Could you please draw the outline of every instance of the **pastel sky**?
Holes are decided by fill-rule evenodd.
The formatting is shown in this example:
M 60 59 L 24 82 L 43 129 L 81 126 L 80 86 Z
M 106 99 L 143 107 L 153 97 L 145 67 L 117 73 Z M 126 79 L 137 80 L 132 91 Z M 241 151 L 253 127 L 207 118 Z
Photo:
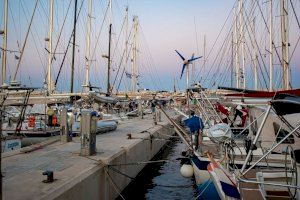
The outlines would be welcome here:
M 185 78 L 179 79 L 182 63 L 180 57 L 174 52 L 176 48 L 188 59 L 193 53 L 202 56 L 204 35 L 206 36 L 206 57 L 208 55 L 205 69 L 203 69 L 203 58 L 195 63 L 195 81 L 202 81 L 206 87 L 216 87 L 216 85 L 223 85 L 230 86 L 230 77 L 231 72 L 228 66 L 231 59 L 229 44 L 222 54 L 222 45 L 230 30 L 233 19 L 232 10 L 237 1 L 231 0 L 118 0 L 113 0 L 113 50 L 114 56 L 113 60 L 112 83 L 116 76 L 123 51 L 125 42 L 125 32 L 121 29 L 125 12 L 125 7 L 129 5 L 129 30 L 132 25 L 132 16 L 137 14 L 139 21 L 139 30 L 138 34 L 139 48 L 139 79 L 140 87 L 161 90 L 172 90 L 174 79 L 178 88 L 182 90 L 185 86 Z M 40 0 L 34 19 L 21 66 L 17 77 L 24 84 L 38 87 L 42 87 L 45 76 L 47 63 L 47 43 L 45 39 L 48 33 L 48 21 L 49 11 L 48 0 Z M 91 52 L 95 52 L 91 66 L 91 84 L 105 89 L 107 60 L 101 57 L 107 53 L 108 45 L 108 17 L 104 18 L 104 14 L 107 7 L 108 0 L 94 0 L 93 5 L 91 43 Z M 8 49 L 13 50 L 19 50 L 23 44 L 29 22 L 34 6 L 35 0 L 10 0 L 9 14 Z M 72 29 L 74 6 L 69 0 L 55 0 L 55 12 L 53 42 L 55 47 L 65 15 L 67 16 L 53 63 L 53 77 L 54 81 L 58 72 Z M 85 46 L 87 15 L 87 1 L 85 0 L 79 18 L 77 29 L 77 34 L 75 66 L 75 89 L 80 92 L 84 73 L 86 45 Z M 295 50 L 291 57 L 292 83 L 294 87 L 300 87 L 300 72 L 299 68 L 300 62 L 300 46 L 295 47 L 300 34 L 300 29 L 297 25 L 294 14 L 291 9 L 290 20 L 290 54 Z M 258 9 L 256 9 L 257 23 L 257 36 L 261 50 L 262 57 L 261 65 L 265 64 L 268 70 L 268 38 L 266 29 Z M 70 80 L 71 48 L 67 54 L 57 86 L 58 91 L 69 91 Z M 280 39 L 280 17 L 274 17 L 274 42 L 279 56 L 281 55 L 279 37 Z M 246 66 L 247 88 L 253 88 L 253 66 L 248 54 Z M 8 53 L 8 79 L 15 72 L 17 61 L 15 57 L 20 53 Z M 280 88 L 280 67 L 277 55 L 274 55 L 275 81 Z M 123 90 L 130 87 L 130 80 L 124 75 L 119 89 Z M 300 1 L 293 1 L 298 18 L 300 18 Z M 267 21 L 267 5 L 259 0 L 263 12 Z M 279 9 L 278 2 L 274 1 L 274 15 L 278 16 Z M 245 0 L 246 11 L 249 13 L 250 0 Z M 0 29 L 3 29 L 3 14 L 0 15 Z M 229 17 L 220 35 L 218 35 L 228 15 Z M 3 13 L 3 5 L 4 0 L 0 2 L 0 13 Z M 117 87 L 119 80 L 120 74 L 115 82 L 115 87 Z M 101 30 L 100 36 L 96 47 L 97 36 Z M 130 65 L 128 64 L 126 71 L 130 72 Z M 265 85 L 261 76 L 261 86 Z M 78 8 L 81 4 L 81 0 L 78 0 Z M 3 41 L 1 36 L 0 45 L 2 46 Z M 118 41 L 118 47 L 114 49 Z M 245 32 L 246 41 L 248 36 Z

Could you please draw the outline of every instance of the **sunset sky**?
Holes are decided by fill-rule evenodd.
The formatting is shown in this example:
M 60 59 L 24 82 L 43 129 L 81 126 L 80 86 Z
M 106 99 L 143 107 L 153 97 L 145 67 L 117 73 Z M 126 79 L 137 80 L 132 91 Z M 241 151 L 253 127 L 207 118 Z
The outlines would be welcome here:
M 195 63 L 197 81 L 209 79 L 202 84 L 208 87 L 212 87 L 212 83 L 230 86 L 230 71 L 224 66 L 231 61 L 229 51 L 225 54 L 222 62 L 218 60 L 223 41 L 230 29 L 233 20 L 232 9 L 236 1 L 230 0 L 113 0 L 113 48 L 114 56 L 113 61 L 112 82 L 114 80 L 124 48 L 125 40 L 125 31 L 121 31 L 126 6 L 129 6 L 129 29 L 131 28 L 133 15 L 137 15 L 139 20 L 139 30 L 138 34 L 139 44 L 139 69 L 140 87 L 161 90 L 173 90 L 173 77 L 176 77 L 176 85 L 182 90 L 185 86 L 185 79 L 179 80 L 182 64 L 180 57 L 175 52 L 175 48 L 188 58 L 194 53 L 198 56 L 202 56 L 204 35 L 206 35 L 206 55 L 209 54 L 205 70 L 200 70 L 203 66 L 203 58 Z M 46 74 L 47 58 L 47 43 L 45 39 L 48 33 L 48 21 L 49 11 L 48 0 L 40 0 L 33 22 L 20 70 L 17 77 L 24 84 L 38 87 L 42 86 Z M 108 16 L 101 27 L 107 5 L 109 0 L 94 0 L 93 5 L 91 43 L 91 52 L 95 51 L 91 67 L 91 84 L 105 89 L 107 60 L 101 56 L 108 53 Z M 17 51 L 22 46 L 36 0 L 9 0 L 9 16 L 8 49 Z M 55 0 L 54 9 L 54 30 L 53 43 L 55 47 L 65 15 L 67 16 L 65 24 L 53 63 L 53 79 L 55 80 L 60 65 L 72 30 L 73 22 L 74 3 L 67 0 Z M 82 87 L 85 62 L 85 48 L 87 13 L 87 0 L 84 0 L 77 27 L 77 34 L 75 66 L 75 87 L 77 91 L 81 91 Z M 295 50 L 291 57 L 292 83 L 294 87 L 300 87 L 300 47 L 294 48 L 300 35 L 300 29 L 297 25 L 294 14 L 291 9 L 290 18 L 290 54 Z M 261 48 L 261 52 L 267 69 L 268 69 L 268 38 L 265 26 L 257 8 L 256 12 L 257 20 L 257 37 Z M 58 91 L 68 91 L 70 83 L 71 48 L 70 47 L 57 87 Z M 279 1 L 274 1 L 274 40 L 277 51 L 281 56 L 280 44 L 279 40 L 280 36 Z M 19 56 L 19 53 L 8 53 L 8 78 L 14 73 L 17 63 L 15 56 Z M 250 58 L 246 56 L 248 60 L 246 64 L 247 88 L 253 88 L 253 76 Z M 275 82 L 281 79 L 276 75 L 281 69 L 276 53 L 274 53 Z M 130 80 L 124 75 L 121 85 L 121 90 L 130 87 Z M 4 0 L 0 0 L 0 29 L 3 29 L 3 8 Z M 293 1 L 298 18 L 300 18 L 300 1 Z M 259 1 L 267 21 L 267 5 L 261 1 Z M 220 31 L 228 15 L 230 16 L 217 40 Z M 97 35 L 101 31 L 98 44 L 95 49 Z M 245 0 L 245 7 L 250 5 L 251 0 Z M 2 46 L 3 40 L 0 36 L 0 45 Z M 130 64 L 125 71 L 130 72 Z M 78 9 L 82 1 L 78 0 Z M 117 86 L 120 75 L 115 82 Z M 118 48 L 114 49 L 118 40 Z

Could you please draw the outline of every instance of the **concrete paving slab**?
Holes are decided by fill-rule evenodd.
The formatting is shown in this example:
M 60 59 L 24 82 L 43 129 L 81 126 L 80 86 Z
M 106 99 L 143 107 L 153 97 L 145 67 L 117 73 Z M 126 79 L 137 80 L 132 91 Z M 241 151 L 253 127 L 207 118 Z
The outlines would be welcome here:
M 19 150 L 12 153 L 2 155 L 3 189 L 3 199 L 40 199 L 45 198 L 47 199 L 56 198 L 66 190 L 71 190 L 72 186 L 79 182 L 84 180 L 90 174 L 98 170 L 106 164 L 108 164 L 132 147 L 137 145 L 145 139 L 150 137 L 150 134 L 160 129 L 168 123 L 164 117 L 160 125 L 154 126 L 153 122 L 152 115 L 146 115 L 144 119 L 136 118 L 120 121 L 117 130 L 105 134 L 97 135 L 96 145 L 97 151 L 96 155 L 85 157 L 79 156 L 80 148 L 80 137 L 73 138 L 72 142 L 66 143 L 56 142 L 42 148 L 29 153 L 21 153 Z M 47 178 L 41 174 L 46 170 L 50 170 L 54 172 L 55 181 L 52 183 L 43 183 L 42 181 Z M 127 133 L 131 133 L 134 139 L 127 139 Z M 133 152 L 132 155 L 139 154 L 139 152 Z M 85 196 L 77 196 L 78 200 Z M 70 196 L 71 199 L 75 197 Z

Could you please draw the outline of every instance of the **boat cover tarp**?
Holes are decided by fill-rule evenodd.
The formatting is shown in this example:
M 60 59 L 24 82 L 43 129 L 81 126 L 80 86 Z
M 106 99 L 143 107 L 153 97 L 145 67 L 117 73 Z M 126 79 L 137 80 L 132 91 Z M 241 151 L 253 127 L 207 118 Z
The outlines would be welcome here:
M 280 116 L 289 114 L 300 113 L 300 96 L 293 95 L 287 94 L 278 94 L 271 100 L 271 104 L 277 115 L 281 115 Z
M 218 124 L 217 124 L 209 128 L 207 135 L 212 141 L 217 142 L 221 142 L 227 139 L 232 137 L 232 132 L 228 124 L 222 123 Z

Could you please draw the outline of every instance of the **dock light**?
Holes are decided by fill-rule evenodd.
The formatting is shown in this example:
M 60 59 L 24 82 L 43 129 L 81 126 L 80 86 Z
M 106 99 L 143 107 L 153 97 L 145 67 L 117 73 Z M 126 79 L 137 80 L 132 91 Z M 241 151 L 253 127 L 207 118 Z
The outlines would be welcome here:
M 103 58 L 107 58 L 108 60 L 108 56 L 106 55 L 102 55 Z
M 47 42 L 49 42 L 50 39 L 48 38 L 43 39 Z
M 0 35 L 4 35 L 5 31 L 4 33 L 4 30 L 0 30 Z

